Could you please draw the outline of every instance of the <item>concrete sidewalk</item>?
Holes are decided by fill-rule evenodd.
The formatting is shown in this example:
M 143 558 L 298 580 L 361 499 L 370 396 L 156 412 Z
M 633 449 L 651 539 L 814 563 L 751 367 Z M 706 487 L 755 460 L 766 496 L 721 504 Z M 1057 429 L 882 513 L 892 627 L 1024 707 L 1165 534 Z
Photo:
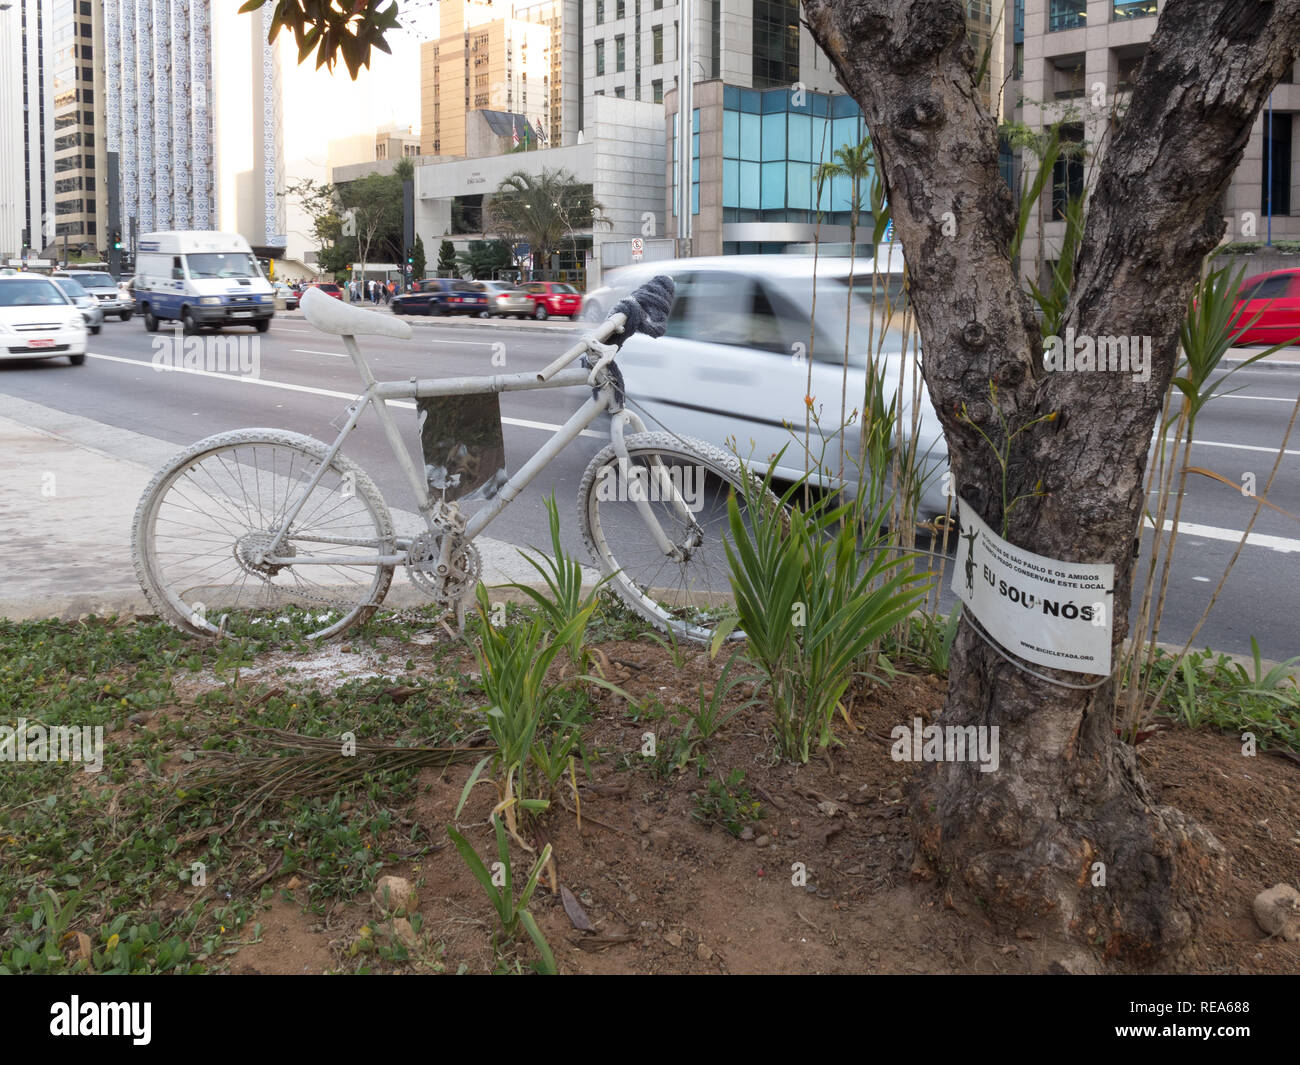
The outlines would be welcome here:
M 182 450 L 181 446 L 16 398 L 0 395 L 0 445 L 6 458 L 6 476 L 0 479 L 0 561 L 5 573 L 0 589 L 0 617 L 13 619 L 54 618 L 72 620 L 88 614 L 153 613 L 135 577 L 130 547 L 135 508 L 154 473 Z M 538 575 L 512 544 L 480 536 L 475 542 L 483 561 L 483 580 L 490 585 L 507 582 L 536 583 Z M 418 606 L 428 601 L 398 569 L 384 605 L 396 608 Z M 400 535 L 414 533 L 424 527 L 419 515 L 392 507 L 393 520 Z M 493 593 L 493 599 L 511 599 L 517 596 Z M 584 574 L 594 583 L 595 571 Z

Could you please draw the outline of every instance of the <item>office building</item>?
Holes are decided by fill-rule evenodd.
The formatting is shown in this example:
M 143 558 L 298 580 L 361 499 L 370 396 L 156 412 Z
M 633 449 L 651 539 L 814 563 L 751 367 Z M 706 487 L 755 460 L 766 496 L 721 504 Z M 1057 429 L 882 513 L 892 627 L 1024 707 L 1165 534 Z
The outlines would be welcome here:
M 553 30 L 547 21 L 531 21 L 514 17 L 511 5 L 495 5 L 489 0 L 444 0 L 439 9 L 439 38 L 421 46 L 421 151 L 423 155 L 467 156 L 467 124 L 470 111 L 489 110 L 522 115 L 540 139 L 551 139 L 551 53 Z
M 1012 19 L 1007 58 L 1012 75 L 1007 94 L 1007 115 L 1039 130 L 1061 120 L 1066 140 L 1084 145 L 1085 157 L 1058 162 L 1042 226 L 1032 216 L 1022 249 L 1022 271 L 1028 276 L 1050 269 L 1059 253 L 1065 227 L 1063 214 L 1067 198 L 1084 193 L 1097 170 L 1098 153 L 1103 152 L 1113 112 L 1126 106 L 1165 0 L 1008 0 Z M 1232 179 L 1226 198 L 1227 241 L 1300 240 L 1300 85 L 1300 65 L 1272 93 L 1269 105 L 1255 123 L 1242 161 Z M 1031 180 L 1038 166 L 1032 153 L 1021 153 L 1018 169 L 1023 179 Z

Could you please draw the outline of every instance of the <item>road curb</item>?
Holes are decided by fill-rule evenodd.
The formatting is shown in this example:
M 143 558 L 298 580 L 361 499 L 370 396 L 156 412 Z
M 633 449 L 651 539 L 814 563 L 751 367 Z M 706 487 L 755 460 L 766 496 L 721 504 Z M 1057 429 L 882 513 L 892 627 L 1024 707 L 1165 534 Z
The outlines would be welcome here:
M 561 322 L 511 321 L 507 325 L 505 320 L 475 318 L 467 316 L 448 316 L 440 317 L 405 315 L 392 315 L 388 312 L 393 317 L 418 328 L 467 328 L 489 330 L 496 332 L 508 331 L 541 334 L 570 332 L 580 330 L 585 326 L 595 328 L 591 323 L 565 321 Z M 305 315 L 298 311 L 277 312 L 277 316 L 290 320 L 306 321 Z M 372 311 L 376 308 L 364 308 Z
M 1246 368 L 1250 370 L 1264 370 L 1274 372 L 1285 372 L 1300 373 L 1300 361 L 1286 360 L 1271 360 L 1266 358 L 1252 363 Z M 1229 370 L 1239 369 L 1247 365 L 1245 360 L 1223 358 L 1219 365 Z

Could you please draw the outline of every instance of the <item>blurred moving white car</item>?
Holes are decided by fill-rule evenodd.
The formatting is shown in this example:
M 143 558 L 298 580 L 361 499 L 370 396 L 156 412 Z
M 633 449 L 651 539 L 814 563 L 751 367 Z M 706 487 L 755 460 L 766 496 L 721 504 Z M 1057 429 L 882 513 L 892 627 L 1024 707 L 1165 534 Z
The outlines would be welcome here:
M 766 470 L 785 447 L 773 475 L 782 480 L 797 480 L 805 471 L 804 429 L 808 395 L 820 420 L 820 437 L 814 424 L 810 444 L 814 462 L 832 473 L 815 478 L 828 485 L 840 469 L 840 441 L 846 445 L 845 481 L 856 484 L 860 418 L 850 418 L 846 432 L 839 434 L 846 328 L 849 356 L 847 413 L 862 408 L 868 352 L 879 352 L 887 403 L 898 389 L 904 337 L 893 322 L 882 337 L 885 291 L 901 281 L 901 258 L 895 253 L 892 273 L 878 277 L 881 292 L 872 310 L 872 262 L 859 260 L 853 267 L 853 290 L 850 298 L 850 260 L 842 258 L 769 255 L 680 259 L 641 264 L 619 271 L 609 285 L 591 294 L 606 315 L 620 296 L 659 272 L 672 276 L 678 289 L 665 336 L 655 339 L 638 334 L 626 341 L 618 358 L 634 410 L 646 412 L 674 430 L 736 451 L 757 469 Z M 926 471 L 920 507 L 922 517 L 943 514 L 947 508 L 942 475 L 947 468 L 947 451 L 940 424 L 921 380 L 917 450 Z M 908 350 L 899 423 L 902 434 L 911 433 L 912 352 Z M 815 266 L 816 328 L 812 329 Z
M 83 365 L 86 355 L 86 325 L 82 313 L 67 295 L 49 278 L 29 273 L 0 277 L 0 359 L 41 359 L 67 355 L 73 365 Z

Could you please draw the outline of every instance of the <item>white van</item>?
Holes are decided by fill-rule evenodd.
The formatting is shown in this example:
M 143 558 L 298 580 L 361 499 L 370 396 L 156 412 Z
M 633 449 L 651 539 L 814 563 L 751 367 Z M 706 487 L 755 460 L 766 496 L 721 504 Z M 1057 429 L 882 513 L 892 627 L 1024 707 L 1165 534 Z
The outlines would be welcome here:
M 143 315 L 148 331 L 156 331 L 161 320 L 179 320 L 189 335 L 207 326 L 218 330 L 225 325 L 253 325 L 258 332 L 266 332 L 274 313 L 274 290 L 264 276 L 248 242 L 239 234 L 204 231 L 175 231 L 144 234 L 138 242 L 134 291 L 137 311 Z

